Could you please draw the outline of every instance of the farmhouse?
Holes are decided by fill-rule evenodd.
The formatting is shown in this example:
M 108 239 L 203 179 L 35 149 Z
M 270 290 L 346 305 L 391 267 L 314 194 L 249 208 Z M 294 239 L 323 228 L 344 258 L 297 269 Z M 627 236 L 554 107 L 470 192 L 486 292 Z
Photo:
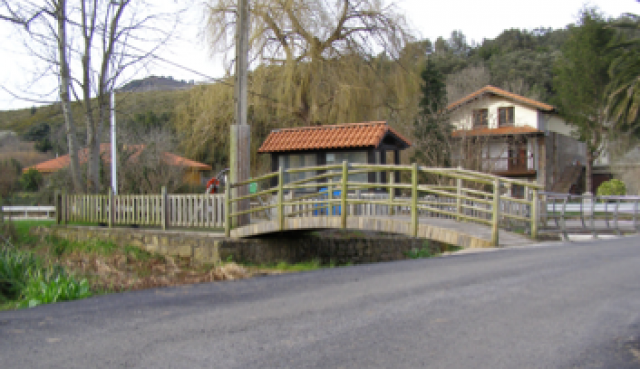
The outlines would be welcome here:
M 185 170 L 183 180 L 184 184 L 199 185 L 203 184 L 203 172 L 212 170 L 211 166 L 182 157 L 169 152 L 163 152 L 160 160 L 164 163 L 171 166 L 179 167 Z M 23 173 L 31 169 L 36 169 L 45 176 L 67 167 L 70 165 L 70 158 L 68 154 L 23 169 Z M 140 144 L 138 145 L 127 145 L 123 147 L 123 151 L 128 152 L 129 160 L 134 163 L 138 159 L 145 149 L 146 145 Z M 104 143 L 100 145 L 100 152 L 101 158 L 104 164 L 111 164 L 111 149 L 110 144 Z M 79 161 L 80 165 L 86 164 L 88 157 L 88 149 L 79 150 Z
M 546 191 L 561 192 L 580 192 L 581 181 L 586 155 L 586 145 L 571 136 L 571 128 L 558 114 L 554 106 L 518 95 L 493 86 L 485 87 L 449 105 L 447 109 L 450 114 L 450 122 L 456 128 L 452 135 L 457 142 L 457 149 L 454 155 L 454 163 L 466 168 L 487 171 L 501 176 L 523 179 L 543 185 Z M 522 196 L 522 188 L 513 188 L 513 196 Z

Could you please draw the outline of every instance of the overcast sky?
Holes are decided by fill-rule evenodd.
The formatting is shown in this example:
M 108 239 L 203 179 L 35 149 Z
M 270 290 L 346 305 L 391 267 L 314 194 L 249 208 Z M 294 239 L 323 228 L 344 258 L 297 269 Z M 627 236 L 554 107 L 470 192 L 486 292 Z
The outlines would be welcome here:
M 640 4 L 633 0 L 597 0 L 586 2 L 579 0 L 542 0 L 530 1 L 496 0 L 477 1 L 445 0 L 432 1 L 424 0 L 401 0 L 398 4 L 406 13 L 407 19 L 420 37 L 435 40 L 439 35 L 448 38 L 452 30 L 461 30 L 466 36 L 469 43 L 473 40 L 479 43 L 485 38 L 494 38 L 504 30 L 512 28 L 529 29 L 540 27 L 563 28 L 570 23 L 575 22 L 580 9 L 585 5 L 596 6 L 608 16 L 618 16 L 625 12 L 640 13 Z M 0 85 L 21 96 L 37 99 L 38 97 L 26 92 L 43 93 L 52 91 L 55 87 L 55 82 L 43 80 L 33 82 L 37 72 L 34 62 L 25 56 L 20 44 L 15 42 L 16 34 L 6 23 L 0 23 L 0 34 L 2 38 L 0 45 Z M 181 37 L 173 42 L 173 45 L 162 53 L 162 57 L 211 77 L 218 77 L 223 74 L 222 61 L 218 58 L 212 60 L 199 34 L 202 16 L 202 8 L 192 7 L 191 13 L 186 15 L 185 23 L 191 25 L 183 27 Z M 203 77 L 158 61 L 147 70 L 141 70 L 135 78 L 142 78 L 148 75 L 172 76 L 177 79 L 201 81 Z M 0 88 L 0 110 L 22 108 L 40 104 L 13 97 Z M 49 99 L 56 99 L 53 94 Z

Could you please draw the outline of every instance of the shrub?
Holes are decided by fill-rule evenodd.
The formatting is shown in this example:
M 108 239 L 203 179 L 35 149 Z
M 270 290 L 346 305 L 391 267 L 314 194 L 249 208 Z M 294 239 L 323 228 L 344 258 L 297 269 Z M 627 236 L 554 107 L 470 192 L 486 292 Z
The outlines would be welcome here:
M 43 182 L 43 178 L 41 173 L 37 170 L 31 167 L 27 172 L 23 173 L 22 178 L 21 176 L 20 181 L 22 188 L 26 191 L 38 191 Z
M 604 182 L 598 187 L 597 192 L 597 196 L 622 196 L 626 195 L 626 188 L 625 183 L 617 179 L 611 179 L 611 180 Z

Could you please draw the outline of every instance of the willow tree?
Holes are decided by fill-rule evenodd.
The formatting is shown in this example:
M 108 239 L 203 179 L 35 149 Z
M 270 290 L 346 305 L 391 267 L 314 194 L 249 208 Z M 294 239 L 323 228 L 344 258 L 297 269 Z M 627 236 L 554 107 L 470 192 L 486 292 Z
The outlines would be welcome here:
M 394 4 L 384 5 L 378 0 L 349 1 L 303 0 L 256 0 L 251 2 L 250 59 L 252 63 L 249 79 L 250 118 L 253 132 L 258 124 L 269 126 L 273 123 L 281 127 L 336 123 L 380 119 L 402 119 L 409 106 L 417 110 L 416 94 L 419 89 L 418 64 L 408 61 L 413 52 L 404 17 L 398 13 Z M 178 115 L 180 131 L 185 133 L 186 148 L 197 151 L 196 156 L 202 158 L 203 153 L 195 149 L 202 146 L 204 131 L 220 135 L 211 125 L 225 129 L 230 122 L 227 103 L 211 101 L 233 97 L 225 84 L 218 84 L 194 90 L 190 102 L 185 103 Z M 209 10 L 208 34 L 214 52 L 229 55 L 235 46 L 235 0 L 212 0 Z M 201 111 L 197 108 L 207 106 L 218 110 Z M 219 127 L 220 114 L 225 120 Z

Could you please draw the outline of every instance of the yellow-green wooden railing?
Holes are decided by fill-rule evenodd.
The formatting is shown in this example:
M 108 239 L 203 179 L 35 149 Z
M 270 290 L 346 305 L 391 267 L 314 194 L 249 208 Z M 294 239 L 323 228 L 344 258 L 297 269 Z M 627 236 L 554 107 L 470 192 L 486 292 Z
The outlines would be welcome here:
M 311 216 L 319 210 L 340 206 L 341 228 L 346 228 L 349 205 L 375 205 L 386 206 L 390 209 L 389 216 L 393 216 L 395 208 L 409 208 L 411 229 L 413 236 L 417 235 L 419 220 L 419 210 L 456 219 L 484 224 L 492 227 L 492 244 L 498 245 L 500 224 L 509 221 L 527 223 L 532 238 L 537 237 L 538 221 L 538 192 L 542 187 L 535 183 L 500 177 L 490 174 L 457 168 L 432 168 L 419 166 L 350 164 L 344 162 L 340 165 L 328 165 L 282 170 L 242 182 L 226 184 L 225 199 L 226 216 L 225 233 L 228 238 L 233 227 L 237 226 L 237 217 L 275 209 L 279 230 L 285 230 L 287 216 Z M 391 172 L 389 183 L 370 183 L 349 181 L 349 176 L 374 172 Z M 389 193 L 386 200 L 350 199 L 349 192 L 383 188 Z M 265 190 L 233 199 L 231 189 L 255 183 Z M 262 196 L 272 196 L 268 204 L 252 208 L 239 210 L 243 201 L 253 200 Z M 527 197 L 522 199 L 504 195 L 513 186 L 522 186 Z M 312 173 L 306 178 L 284 184 L 286 173 Z M 527 207 L 528 211 L 517 214 L 502 210 L 508 203 L 519 205 L 521 210 Z M 326 188 L 326 199 L 319 199 L 325 194 L 315 193 L 297 195 L 296 190 L 316 191 L 321 188 Z M 393 173 L 399 173 L 408 183 L 395 183 Z M 285 209 L 306 206 L 305 210 L 287 213 Z M 422 176 L 438 183 L 419 183 Z M 403 198 L 394 195 L 398 190 L 410 196 Z M 333 197 L 333 191 L 340 189 L 340 198 Z M 432 195 L 440 200 L 430 200 L 424 195 Z M 448 206 L 444 206 L 442 199 L 450 199 Z M 290 199 L 285 199 L 285 193 L 289 193 Z M 276 185 L 270 185 L 275 179 Z

